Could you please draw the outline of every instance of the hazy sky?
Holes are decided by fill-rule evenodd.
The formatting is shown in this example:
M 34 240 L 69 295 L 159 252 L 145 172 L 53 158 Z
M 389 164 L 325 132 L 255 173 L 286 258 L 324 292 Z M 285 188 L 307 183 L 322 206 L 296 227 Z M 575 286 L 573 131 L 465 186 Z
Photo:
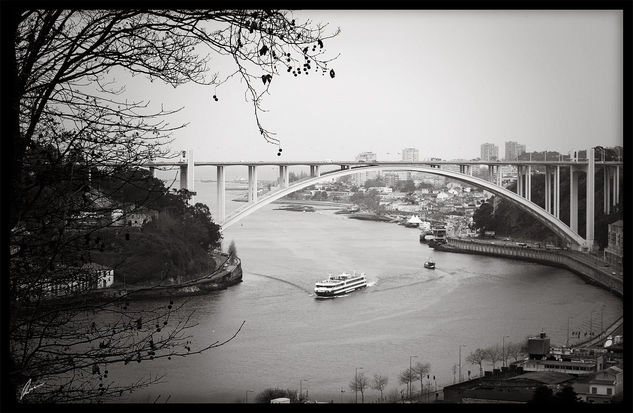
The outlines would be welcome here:
M 295 77 L 283 70 L 272 82 L 269 95 L 264 98 L 263 124 L 280 139 L 284 154 L 278 158 L 278 147 L 265 142 L 258 132 L 251 104 L 245 102 L 244 87 L 236 78 L 218 91 L 219 102 L 212 101 L 213 91 L 198 86 L 172 87 L 144 86 L 137 79 L 130 84 L 130 91 L 141 90 L 141 96 L 170 107 L 185 107 L 172 123 L 189 122 L 189 126 L 175 135 L 174 149 L 194 149 L 195 160 L 351 160 L 362 151 L 374 151 L 379 161 L 400 159 L 403 147 L 418 147 L 421 159 L 432 157 L 447 159 L 479 157 L 481 143 L 490 142 L 498 145 L 500 157 L 504 155 L 504 141 L 513 140 L 526 145 L 528 151 L 549 149 L 564 152 L 596 145 L 611 146 L 622 144 L 623 101 L 622 11 L 488 11 L 304 10 L 293 12 L 296 19 L 307 18 L 342 28 L 340 36 L 325 43 L 329 53 L 341 56 L 329 65 L 337 71 L 335 79 L 316 73 Z M 227 69 L 218 63 L 217 70 Z

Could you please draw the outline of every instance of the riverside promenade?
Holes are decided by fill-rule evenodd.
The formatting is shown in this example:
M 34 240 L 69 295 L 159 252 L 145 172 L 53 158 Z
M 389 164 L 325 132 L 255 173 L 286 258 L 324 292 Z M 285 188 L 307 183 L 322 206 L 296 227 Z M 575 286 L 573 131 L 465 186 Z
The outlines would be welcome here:
M 534 262 L 565 268 L 581 276 L 585 281 L 603 288 L 621 298 L 623 297 L 623 277 L 622 272 L 615 269 L 593 256 L 573 251 L 519 246 L 515 244 L 493 241 L 446 237 L 446 244 L 436 246 L 437 250 L 460 253 L 466 253 L 495 256 Z

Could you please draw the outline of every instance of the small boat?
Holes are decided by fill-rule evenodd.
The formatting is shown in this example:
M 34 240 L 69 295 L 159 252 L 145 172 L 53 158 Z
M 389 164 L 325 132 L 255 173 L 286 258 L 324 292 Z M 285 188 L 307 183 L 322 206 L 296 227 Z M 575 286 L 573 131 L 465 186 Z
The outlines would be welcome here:
M 435 269 L 435 265 L 436 265 L 434 261 L 429 257 L 430 258 L 426 260 L 424 264 L 424 267 L 428 269 Z
M 341 295 L 363 288 L 367 286 L 367 281 L 364 273 L 357 274 L 355 271 L 353 274 L 343 272 L 337 275 L 330 275 L 327 279 L 315 283 L 315 287 L 314 291 L 317 297 L 332 297 Z

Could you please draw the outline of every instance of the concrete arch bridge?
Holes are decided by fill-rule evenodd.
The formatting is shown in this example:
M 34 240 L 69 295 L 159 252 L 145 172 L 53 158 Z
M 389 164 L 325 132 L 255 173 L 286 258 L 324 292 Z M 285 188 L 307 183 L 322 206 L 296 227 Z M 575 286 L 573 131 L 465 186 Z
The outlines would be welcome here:
M 512 201 L 523 210 L 538 220 L 572 245 L 579 246 L 585 246 L 585 239 L 574 232 L 564 223 L 559 219 L 548 213 L 538 205 L 509 190 L 483 179 L 468 175 L 432 167 L 392 166 L 380 165 L 382 166 L 360 166 L 348 169 L 326 172 L 319 176 L 311 177 L 295 182 L 284 188 L 268 193 L 263 196 L 239 209 L 229 216 L 221 224 L 223 230 L 265 206 L 289 194 L 324 181 L 361 172 L 402 171 L 421 172 L 438 175 L 450 178 L 477 186 L 497 195 L 504 197 Z
M 516 160 L 510 161 L 446 161 L 442 160 L 420 161 L 320 161 L 247 162 L 243 161 L 223 162 L 194 162 L 192 151 L 182 151 L 180 160 L 169 162 L 149 162 L 145 165 L 152 173 L 156 167 L 180 167 L 180 188 L 194 191 L 194 168 L 201 166 L 215 166 L 217 170 L 217 196 L 218 208 L 216 218 L 223 230 L 227 228 L 266 205 L 294 192 L 326 180 L 359 173 L 386 171 L 400 171 L 421 172 L 450 178 L 476 186 L 507 199 L 538 220 L 567 242 L 572 249 L 586 251 L 594 248 L 595 175 L 597 166 L 604 169 L 604 210 L 608 213 L 611 207 L 620 201 L 620 169 L 623 165 L 622 161 L 596 161 L 594 148 L 588 148 L 587 159 L 574 158 L 565 160 L 523 161 Z M 223 169 L 228 166 L 248 166 L 248 203 L 227 217 L 225 211 L 225 173 Z M 280 188 L 259 197 L 257 191 L 257 166 L 272 165 L 279 167 Z M 570 168 L 570 226 L 559 220 L 560 207 L 560 168 Z M 578 234 L 578 185 L 580 173 L 586 173 L 586 233 L 584 238 Z M 545 203 L 543 207 L 531 201 L 531 178 L 536 168 L 545 173 Z M 504 164 L 516 168 L 517 193 L 510 191 L 502 185 L 501 168 Z M 310 177 L 299 181 L 289 182 L 288 166 L 310 166 Z M 472 176 L 472 166 L 488 167 L 488 180 Z M 321 166 L 332 166 L 340 168 L 322 173 L 318 172 Z M 441 168 L 445 166 L 459 167 L 452 170 Z

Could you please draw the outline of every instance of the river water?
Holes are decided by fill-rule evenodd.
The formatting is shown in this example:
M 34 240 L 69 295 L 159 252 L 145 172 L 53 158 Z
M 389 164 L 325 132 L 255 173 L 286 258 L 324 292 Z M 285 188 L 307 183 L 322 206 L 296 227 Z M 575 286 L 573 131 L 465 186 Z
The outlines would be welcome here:
M 318 208 L 316 212 L 275 211 L 279 204 L 270 204 L 224 231 L 225 250 L 233 240 L 243 267 L 243 282 L 226 290 L 191 298 L 187 305 L 198 325 L 191 330 L 194 346 L 228 338 L 246 321 L 237 337 L 224 346 L 178 360 L 160 360 L 111 369 L 113 379 L 165 374 L 163 382 L 126 396 L 117 401 L 150 402 L 211 402 L 228 403 L 254 401 L 257 394 L 268 387 L 308 391 L 311 399 L 322 401 L 353 402 L 356 395 L 348 388 L 357 371 L 371 378 L 376 374 L 388 377 L 387 393 L 394 389 L 407 389 L 398 380 L 399 374 L 408 368 L 410 360 L 429 363 L 438 387 L 454 383 L 454 365 L 458 366 L 460 345 L 463 377 L 479 370 L 464 360 L 475 348 L 520 341 L 543 330 L 554 344 L 565 344 L 568 330 L 597 331 L 622 315 L 622 300 L 601 289 L 587 284 L 571 272 L 538 264 L 483 256 L 436 252 L 419 242 L 419 230 L 388 223 L 353 220 L 330 209 Z M 313 290 L 315 281 L 345 270 L 366 272 L 369 282 L 368 288 L 334 299 L 314 299 Z M 197 183 L 198 201 L 207 203 L 215 211 L 213 183 Z M 423 263 L 430 255 L 436 260 L 437 270 L 423 269 Z M 376 401 L 380 392 L 367 388 L 364 402 Z M 245 204 L 228 201 L 227 214 Z M 227 201 L 241 194 L 227 193 Z

